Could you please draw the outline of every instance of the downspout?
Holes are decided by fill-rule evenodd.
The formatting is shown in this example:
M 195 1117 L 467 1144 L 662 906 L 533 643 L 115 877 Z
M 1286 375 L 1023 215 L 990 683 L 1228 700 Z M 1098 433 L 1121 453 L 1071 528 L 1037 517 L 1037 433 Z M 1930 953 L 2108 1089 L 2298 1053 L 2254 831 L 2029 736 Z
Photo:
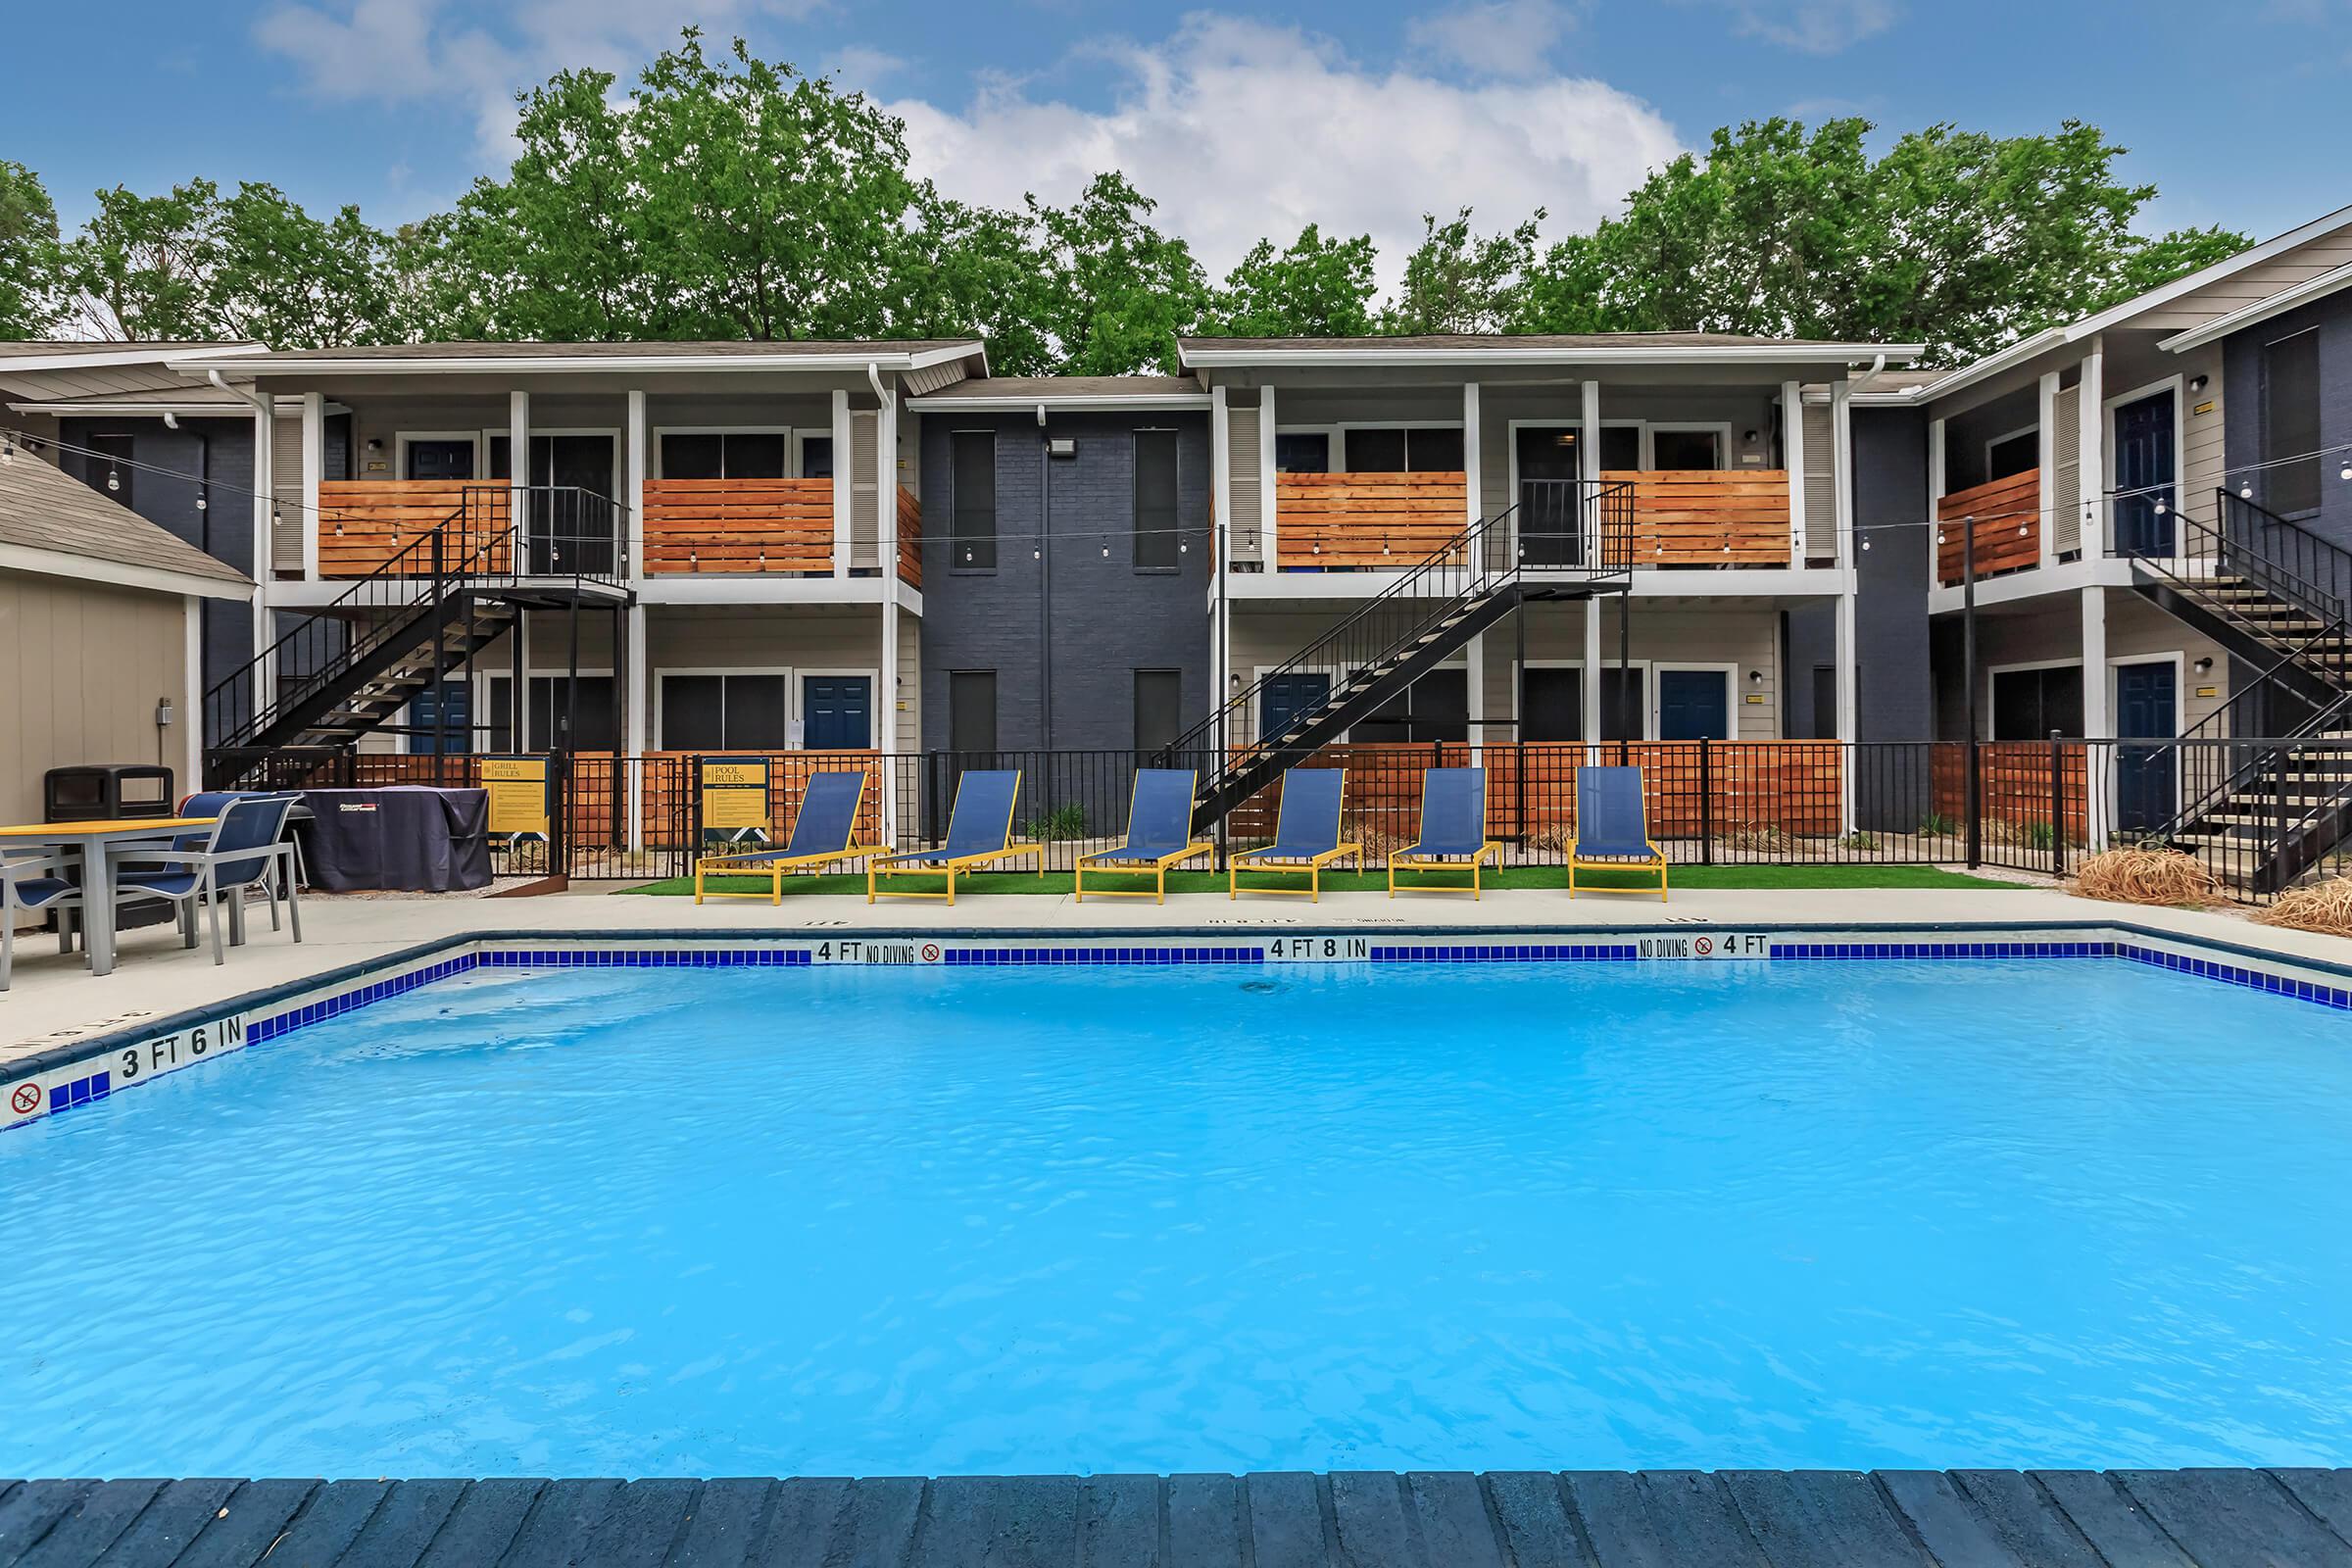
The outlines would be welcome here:
M 1870 369 L 1849 385 L 1849 395 L 1866 390 L 1882 375 L 1886 366 L 1886 355 L 1883 352 L 1876 355 Z

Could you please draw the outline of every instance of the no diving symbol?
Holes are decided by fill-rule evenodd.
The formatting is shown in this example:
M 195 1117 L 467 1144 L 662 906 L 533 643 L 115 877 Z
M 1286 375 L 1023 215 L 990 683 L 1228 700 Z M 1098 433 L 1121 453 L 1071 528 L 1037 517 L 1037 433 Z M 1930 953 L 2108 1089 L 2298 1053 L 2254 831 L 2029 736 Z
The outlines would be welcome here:
M 1704 936 L 1699 936 L 1695 941 L 1695 952 L 1700 956 L 1706 956 L 1711 955 L 1713 951 L 1713 944 L 1711 938 Z
M 942 955 L 942 951 L 938 944 L 924 944 L 921 950 L 921 956 L 924 962 L 938 962 Z
M 18 1086 L 12 1093 L 10 1102 L 13 1111 L 19 1114 L 29 1114 L 39 1106 L 41 1095 L 38 1085 L 33 1083 L 25 1083 Z

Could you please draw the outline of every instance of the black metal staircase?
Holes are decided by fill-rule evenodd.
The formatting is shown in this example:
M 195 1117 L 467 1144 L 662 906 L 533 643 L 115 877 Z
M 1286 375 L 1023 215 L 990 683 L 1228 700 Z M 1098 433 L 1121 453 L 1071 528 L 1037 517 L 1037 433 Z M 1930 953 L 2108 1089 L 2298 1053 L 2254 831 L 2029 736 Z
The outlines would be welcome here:
M 1169 765 L 1204 761 L 1195 816 L 1195 831 L 1205 831 L 1278 776 L 1371 714 L 1475 637 L 1528 602 L 1583 599 L 1627 588 L 1632 563 L 1633 488 L 1630 482 L 1596 483 L 1532 480 L 1563 492 L 1530 513 L 1550 519 L 1535 527 L 1519 526 L 1519 504 L 1472 524 L 1364 603 L 1302 651 L 1228 699 L 1224 707 L 1167 747 L 1161 758 Z M 1242 744 L 1238 734 L 1256 715 L 1280 712 L 1279 730 Z M 1266 702 L 1273 692 L 1284 695 L 1279 708 Z
M 2215 642 L 2256 676 L 2237 683 L 2230 704 L 2173 742 L 2129 759 L 2133 766 L 2172 766 L 2180 777 L 2180 808 L 2157 838 L 2199 858 L 2240 891 L 2272 896 L 2326 859 L 2352 827 L 2352 554 L 2238 495 L 2223 490 L 2211 524 L 2176 514 L 2171 530 L 2147 528 L 2116 551 L 2133 561 L 2137 592 Z
M 212 788 L 235 788 L 266 778 L 274 785 L 290 782 L 286 759 L 316 752 L 322 761 L 392 722 L 411 703 L 514 626 L 520 610 L 626 602 L 624 510 L 612 499 L 571 486 L 469 485 L 453 514 L 418 535 L 326 605 L 303 616 L 245 666 L 213 687 L 206 695 L 207 783 Z

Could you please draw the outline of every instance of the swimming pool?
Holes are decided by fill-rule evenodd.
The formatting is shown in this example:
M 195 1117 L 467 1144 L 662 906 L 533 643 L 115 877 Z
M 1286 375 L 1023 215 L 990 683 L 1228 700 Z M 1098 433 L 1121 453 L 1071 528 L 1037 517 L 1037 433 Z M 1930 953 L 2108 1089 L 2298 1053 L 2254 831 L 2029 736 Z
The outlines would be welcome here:
M 470 971 L 0 1139 L 11 1355 L 0 1474 L 876 1474 L 1314 1469 L 2301 1464 L 2352 1463 L 2352 1060 L 2342 1012 L 2110 958 L 1944 962 Z

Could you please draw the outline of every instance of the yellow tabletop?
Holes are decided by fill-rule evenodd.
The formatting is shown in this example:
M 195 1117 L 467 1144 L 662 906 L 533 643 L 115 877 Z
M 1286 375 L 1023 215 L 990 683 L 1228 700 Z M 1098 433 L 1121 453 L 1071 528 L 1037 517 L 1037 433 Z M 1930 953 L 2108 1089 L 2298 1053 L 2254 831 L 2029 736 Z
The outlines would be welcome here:
M 130 833 L 162 834 L 214 825 L 218 816 L 190 817 L 171 817 L 104 819 L 7 826 L 0 826 L 0 838 L 35 839 L 50 843 Z

